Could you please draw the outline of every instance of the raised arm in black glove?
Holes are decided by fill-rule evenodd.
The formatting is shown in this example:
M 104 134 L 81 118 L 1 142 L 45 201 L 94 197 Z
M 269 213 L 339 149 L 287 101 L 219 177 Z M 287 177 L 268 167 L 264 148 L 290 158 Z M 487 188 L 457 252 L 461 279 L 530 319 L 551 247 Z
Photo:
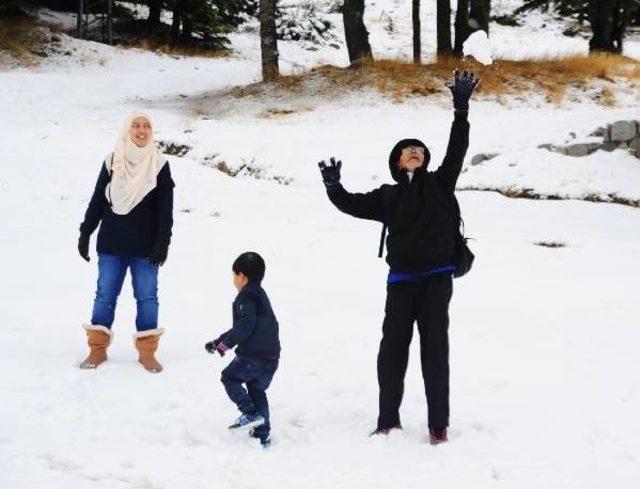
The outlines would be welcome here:
M 90 235 L 85 233 L 81 233 L 78 242 L 78 250 L 80 255 L 85 261 L 89 262 L 90 260 L 89 253 L 89 249 Z
M 454 72 L 454 79 L 453 83 L 446 83 L 446 85 L 452 92 L 454 108 L 456 112 L 467 112 L 469 108 L 469 100 L 474 90 L 480 81 L 480 79 L 475 77 L 474 73 L 466 70 L 460 75 L 457 69 Z
M 330 163 L 329 167 L 324 160 L 318 163 L 322 176 L 325 186 L 328 190 L 340 186 L 340 173 L 342 162 L 337 160 L 332 156 L 330 159 Z
M 149 257 L 149 261 L 152 265 L 157 266 L 162 266 L 167 259 L 169 242 L 163 239 L 159 239 L 155 244 L 152 249 Z

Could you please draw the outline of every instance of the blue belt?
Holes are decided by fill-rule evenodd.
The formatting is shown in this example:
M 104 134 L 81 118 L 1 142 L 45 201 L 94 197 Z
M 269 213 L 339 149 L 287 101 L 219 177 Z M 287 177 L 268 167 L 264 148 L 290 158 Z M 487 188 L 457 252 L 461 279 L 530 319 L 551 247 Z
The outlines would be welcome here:
M 416 273 L 408 273 L 394 272 L 390 269 L 387 280 L 387 284 L 391 284 L 401 282 L 416 281 L 422 278 L 428 277 L 432 275 L 449 272 L 453 273 L 455 270 L 455 266 L 449 265 L 450 266 L 445 266 L 427 270 L 427 271 Z

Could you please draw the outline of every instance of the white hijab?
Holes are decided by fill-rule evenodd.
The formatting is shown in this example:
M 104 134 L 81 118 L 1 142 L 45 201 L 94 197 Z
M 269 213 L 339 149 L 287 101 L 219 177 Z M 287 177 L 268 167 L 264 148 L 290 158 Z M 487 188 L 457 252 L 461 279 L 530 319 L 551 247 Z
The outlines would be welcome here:
M 105 190 L 106 197 L 114 213 L 120 215 L 126 215 L 143 200 L 145 196 L 157 186 L 157 176 L 167 160 L 160 155 L 153 139 L 153 125 L 150 117 L 143 113 L 135 112 L 128 117 L 116 141 L 114 152 L 108 155 L 105 161 L 105 166 L 111 174 L 111 179 Z M 145 147 L 139 147 L 130 139 L 129 130 L 134 120 L 139 117 L 146 118 L 152 127 L 150 136 Z

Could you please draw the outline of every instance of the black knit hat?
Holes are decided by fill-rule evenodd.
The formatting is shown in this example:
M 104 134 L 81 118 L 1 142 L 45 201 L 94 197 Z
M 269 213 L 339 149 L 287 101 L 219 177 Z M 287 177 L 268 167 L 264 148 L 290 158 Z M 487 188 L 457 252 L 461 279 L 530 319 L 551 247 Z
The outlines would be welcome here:
M 266 268 L 264 260 L 258 253 L 252 252 L 246 252 L 237 257 L 232 266 L 232 271 L 237 274 L 242 273 L 248 278 L 249 282 L 256 282 L 258 283 L 262 281 L 264 277 Z
M 424 164 L 415 172 L 421 172 L 426 171 L 426 168 L 431 158 L 429 150 L 423 142 L 417 139 L 403 139 L 394 146 L 389 156 L 389 166 L 391 174 L 394 180 L 399 183 L 408 183 L 408 178 L 406 173 L 407 172 L 399 168 L 398 163 L 403 149 L 410 146 L 416 146 L 424 148 L 425 151 L 424 156 Z

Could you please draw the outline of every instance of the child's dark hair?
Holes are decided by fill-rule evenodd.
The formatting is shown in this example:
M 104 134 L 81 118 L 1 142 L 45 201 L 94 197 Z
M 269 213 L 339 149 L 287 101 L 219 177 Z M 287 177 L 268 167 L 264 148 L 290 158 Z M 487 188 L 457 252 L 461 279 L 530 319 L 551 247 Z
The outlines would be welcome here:
M 264 278 L 266 266 L 264 260 L 258 253 L 252 252 L 246 252 L 237 257 L 232 266 L 232 271 L 237 274 L 242 273 L 248 278 L 249 282 L 261 282 Z

